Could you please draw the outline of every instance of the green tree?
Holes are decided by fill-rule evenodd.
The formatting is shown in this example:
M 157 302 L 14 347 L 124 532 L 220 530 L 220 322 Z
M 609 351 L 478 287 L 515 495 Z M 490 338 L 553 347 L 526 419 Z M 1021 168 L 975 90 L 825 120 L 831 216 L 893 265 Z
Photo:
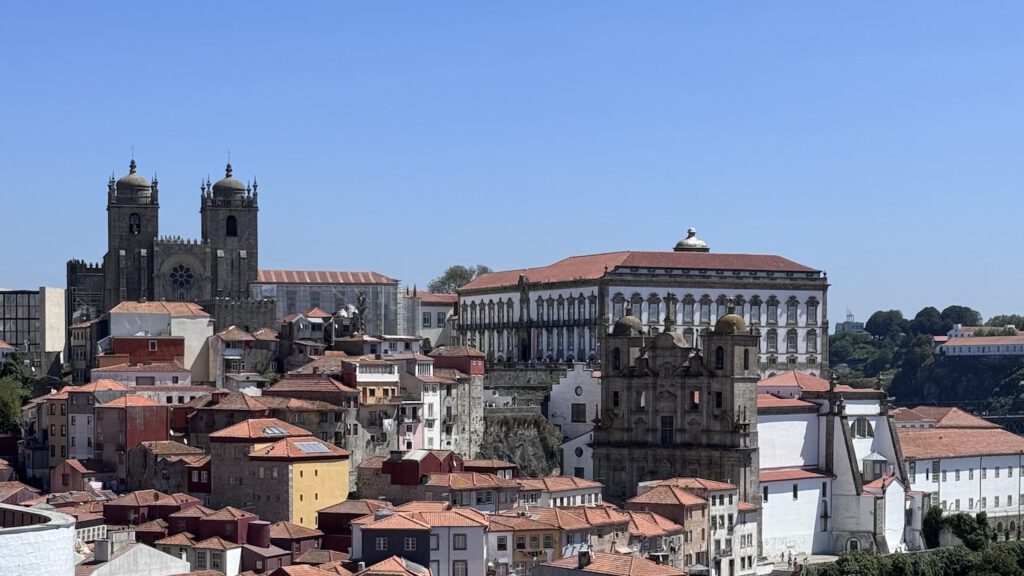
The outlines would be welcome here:
M 928 510 L 922 522 L 922 532 L 925 543 L 928 548 L 935 548 L 939 547 L 940 541 L 940 534 L 943 523 L 943 512 L 941 506 L 931 506 Z
M 906 331 L 907 323 L 902 314 L 899 310 L 891 310 L 887 311 L 878 311 L 871 315 L 865 325 L 865 330 L 873 336 L 877 338 L 886 338 Z
M 25 372 L 23 360 L 18 352 L 12 352 L 7 355 L 4 362 L 0 366 L 0 378 L 13 378 L 23 383 L 27 381 L 27 376 Z
M 453 265 L 446 269 L 444 273 L 430 282 L 428 286 L 428 291 L 434 293 L 455 293 L 458 289 L 481 275 L 492 272 L 490 268 L 484 265 L 479 265 L 466 267 L 462 265 Z
M 29 396 L 27 389 L 21 381 L 12 377 L 0 378 L 0 433 L 13 433 L 19 431 L 21 416 L 21 409 L 24 402 Z
M 944 526 L 948 527 L 955 536 L 960 539 L 967 548 L 973 551 L 981 550 L 991 541 L 994 534 L 987 521 L 987 516 L 985 512 L 980 512 L 976 516 L 960 513 L 949 516 L 943 520 Z
M 935 336 L 944 335 L 952 328 L 952 324 L 944 320 L 939 310 L 934 307 L 926 307 L 919 311 L 910 323 L 910 329 L 913 334 L 927 334 Z
M 1024 331 L 1024 316 L 1015 314 L 1008 315 L 998 315 L 994 316 L 987 321 L 985 325 L 990 327 L 999 328 L 1004 328 L 1011 325 L 1015 326 L 1019 330 Z
M 964 326 L 980 326 L 982 323 L 982 318 L 979 312 L 965 306 L 952 305 L 942 310 L 941 315 L 943 319 L 951 324 L 960 324 Z

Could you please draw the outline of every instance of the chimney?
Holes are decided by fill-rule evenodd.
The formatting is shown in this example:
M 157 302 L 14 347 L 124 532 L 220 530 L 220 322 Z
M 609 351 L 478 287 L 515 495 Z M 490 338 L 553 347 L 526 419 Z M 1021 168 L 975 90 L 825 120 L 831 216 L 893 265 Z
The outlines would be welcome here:
M 247 542 L 255 546 L 266 548 L 270 547 L 270 535 L 271 523 L 263 520 L 258 520 L 250 523 L 247 529 Z
M 360 561 L 357 565 L 357 573 L 362 572 L 366 570 L 366 564 L 364 561 Z
M 103 540 L 96 540 L 94 547 L 94 557 L 97 562 L 109 562 L 111 555 L 112 543 L 108 538 Z

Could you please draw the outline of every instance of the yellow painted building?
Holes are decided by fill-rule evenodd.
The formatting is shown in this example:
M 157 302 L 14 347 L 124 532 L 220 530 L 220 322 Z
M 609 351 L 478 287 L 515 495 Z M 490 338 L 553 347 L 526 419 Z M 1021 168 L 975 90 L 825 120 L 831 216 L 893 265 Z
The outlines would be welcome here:
M 347 500 L 350 489 L 349 482 L 349 452 L 312 436 L 284 438 L 274 443 L 254 446 L 248 457 L 250 486 L 257 495 L 253 511 L 265 520 L 276 521 L 286 520 L 305 527 L 316 528 L 317 511 Z
M 43 411 L 41 421 L 49 447 L 49 466 L 51 470 L 68 458 L 68 392 L 47 394 L 42 410 Z

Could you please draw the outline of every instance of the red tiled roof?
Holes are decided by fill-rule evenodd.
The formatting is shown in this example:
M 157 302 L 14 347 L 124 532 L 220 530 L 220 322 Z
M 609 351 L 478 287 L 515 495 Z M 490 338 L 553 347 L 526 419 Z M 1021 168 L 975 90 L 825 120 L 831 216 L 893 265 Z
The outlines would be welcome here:
M 497 469 L 502 468 L 514 468 L 518 467 L 517 464 L 497 459 L 468 459 L 463 461 L 463 468 L 472 467 L 489 468 L 493 468 Z
M 194 548 L 201 549 L 228 550 L 239 547 L 241 545 L 216 536 L 215 536 L 194 544 Z
M 181 366 L 174 362 L 158 362 L 147 364 L 130 364 L 126 363 L 98 368 L 92 368 L 91 374 L 102 373 L 135 372 L 162 372 L 166 373 L 177 372 L 181 372 L 190 373 L 190 370 Z
M 279 341 L 279 336 L 278 332 L 270 328 L 262 328 L 252 333 L 253 337 L 257 340 L 266 341 Z
M 257 282 L 271 284 L 397 284 L 397 280 L 392 279 L 376 272 L 312 271 L 266 270 L 259 270 Z
M 116 408 L 139 407 L 161 406 L 160 404 L 144 396 L 129 394 L 96 406 L 98 408 Z
M 805 401 L 793 398 L 781 398 L 768 394 L 763 394 L 759 393 L 757 396 L 757 405 L 758 409 L 776 408 L 804 408 L 817 406 L 815 404 Z
M 66 387 L 65 391 L 70 393 L 79 392 L 115 391 L 126 391 L 130 388 L 114 380 L 108 379 L 100 379 L 80 386 L 72 386 Z
M 629 531 L 631 536 L 640 536 L 649 538 L 682 533 L 683 527 L 656 513 L 648 512 L 630 511 L 628 510 L 624 513 L 630 517 Z
M 170 505 L 179 504 L 180 502 L 172 496 L 152 489 L 146 489 L 128 493 L 106 503 L 107 505 L 122 506 L 129 506 Z
M 186 518 L 195 517 L 204 518 L 216 512 L 212 509 L 200 505 L 187 508 L 169 515 L 168 518 Z
M 269 576 L 328 576 L 339 572 L 329 571 L 306 564 L 292 564 L 294 565 L 282 566 L 269 573 Z
M 452 503 L 445 501 L 410 501 L 399 506 L 392 508 L 396 511 L 405 512 L 439 512 L 448 510 L 452 508 Z
M 384 462 L 388 460 L 388 457 L 384 456 L 375 456 L 363 459 L 358 465 L 357 468 L 364 469 L 381 469 Z
M 628 500 L 629 503 L 653 504 L 663 504 L 691 506 L 698 506 L 707 504 L 706 500 L 678 486 L 669 486 L 656 486 Z
M 520 515 L 518 511 L 509 511 L 494 515 L 487 516 L 489 522 L 488 529 L 489 532 L 521 531 L 530 530 L 547 530 L 558 529 L 557 525 L 541 520 L 534 514 L 528 516 Z
M 330 443 L 311 436 L 291 437 L 279 440 L 268 446 L 254 450 L 249 453 L 249 458 L 256 460 L 272 459 L 295 460 L 348 458 L 350 454 L 347 450 L 338 447 Z
M 817 478 L 828 478 L 833 476 L 822 470 L 810 468 L 777 468 L 775 469 L 760 469 L 759 481 L 763 483 L 766 482 L 787 481 Z
M 117 469 L 97 459 L 69 459 L 65 461 L 69 467 L 71 467 L 83 474 L 94 473 L 113 472 Z
M 495 488 L 506 487 L 519 487 L 518 483 L 512 480 L 501 478 L 493 474 L 472 472 L 452 472 L 454 473 L 431 474 L 426 482 L 427 486 L 445 487 L 454 490 L 465 490 L 483 487 Z
M 6 500 L 15 494 L 23 490 L 37 494 L 41 491 L 18 481 L 12 481 L 6 481 L 0 482 L 0 501 Z
M 308 376 L 293 374 L 289 374 L 268 389 L 268 391 L 281 392 L 301 391 L 308 392 L 320 391 L 335 392 L 342 392 L 358 394 L 358 390 L 345 385 L 341 382 L 323 374 L 317 374 Z
M 941 346 L 944 348 L 958 347 L 965 346 L 987 346 L 1010 345 L 1024 345 L 1024 335 L 1014 335 L 1012 336 L 978 336 L 955 338 L 951 338 Z
M 599 489 L 603 487 L 601 483 L 572 476 L 551 476 L 553 477 L 529 478 L 519 478 L 515 479 L 523 491 L 536 490 L 540 490 L 546 492 L 558 492 L 585 489 Z
M 233 325 L 217 333 L 217 336 L 226 341 L 251 341 L 255 340 L 254 336 L 250 333 L 236 326 Z
M 318 307 L 313 307 L 302 314 L 307 318 L 322 319 L 332 318 L 332 314 L 325 311 Z
M 344 563 L 348 560 L 348 554 L 345 554 L 331 550 L 328 551 L 331 556 L 337 555 L 344 556 L 345 560 L 318 564 L 316 567 L 337 576 L 353 576 L 353 573 L 348 570 L 344 567 Z M 308 555 L 312 555 L 317 550 L 311 550 L 299 557 L 300 559 Z
M 817 272 L 817 270 L 796 263 L 782 257 L 771 255 L 728 254 L 687 252 L 636 252 L 624 251 L 590 255 L 574 256 L 544 267 L 502 271 L 482 275 L 461 288 L 459 294 L 480 290 L 516 286 L 520 275 L 525 275 L 529 283 L 546 283 L 595 280 L 618 268 L 649 268 L 703 270 L 730 270 L 776 272 Z
M 863 486 L 864 495 L 872 495 L 879 496 L 883 494 L 896 478 L 894 474 L 888 473 L 881 477 Z
M 183 546 L 187 547 L 195 545 L 194 536 L 188 532 L 180 532 L 180 533 L 163 538 L 155 541 L 154 545 Z
M 657 485 L 664 486 L 675 486 L 686 489 L 706 490 L 710 491 L 731 490 L 737 490 L 737 486 L 728 483 L 701 478 L 691 477 L 676 477 L 658 482 Z
M 586 567 L 575 572 L 583 576 L 595 575 L 610 576 L 685 576 L 685 572 L 667 565 L 659 564 L 643 558 L 632 556 L 599 552 L 591 552 L 591 561 Z M 541 564 L 543 566 L 548 566 L 573 570 L 577 569 L 579 560 L 575 555 L 558 560 Z
M 999 426 L 982 418 L 975 416 L 957 408 L 949 407 L 942 407 L 921 405 L 912 409 L 912 414 L 904 414 L 902 419 L 897 418 L 897 421 L 906 422 L 914 421 L 909 419 L 915 414 L 923 418 L 923 422 L 934 421 L 937 428 L 983 428 L 992 429 L 999 428 Z M 896 409 L 897 416 L 901 413 L 911 409 Z
M 275 418 L 256 418 L 243 421 L 210 434 L 209 439 L 257 439 L 261 440 L 299 436 L 308 436 L 309 432 L 302 428 L 282 421 Z
M 379 518 L 375 516 L 368 516 L 351 521 L 354 524 L 360 525 L 364 530 L 429 530 L 432 526 L 418 519 L 414 518 L 412 514 L 406 513 L 391 513 Z
M 202 449 L 194 446 L 190 446 L 176 441 L 145 441 L 140 444 L 148 449 L 156 455 L 199 455 L 204 454 Z
M 210 520 L 235 520 L 241 518 L 245 518 L 249 517 L 256 518 L 255 514 L 229 506 L 220 509 L 204 517 Z
M 797 387 L 804 392 L 828 392 L 830 385 L 829 381 L 800 371 L 792 370 L 758 381 L 758 388 L 787 387 Z M 868 389 L 860 389 L 845 385 L 836 385 L 836 391 L 848 393 L 862 392 L 867 393 L 874 393 L 878 390 Z
M 378 575 L 385 576 L 431 576 L 431 571 L 427 568 L 399 556 L 393 556 L 356 573 L 356 576 Z
M 374 499 L 350 499 L 317 511 L 321 513 L 354 514 L 363 515 L 373 514 L 378 510 L 382 508 L 389 508 L 393 506 L 389 501 Z
M 123 313 L 166 314 L 172 317 L 208 317 L 209 315 L 202 307 L 197 304 L 189 302 L 176 302 L 154 301 L 141 302 L 133 301 L 123 301 L 110 310 L 111 314 Z
M 904 457 L 908 459 L 929 459 L 995 455 L 1013 455 L 1024 451 L 1024 438 L 1000 428 L 937 428 L 928 429 L 898 428 L 898 433 Z
M 432 350 L 429 356 L 434 357 L 468 357 L 483 358 L 485 355 L 477 349 L 467 346 L 441 346 Z
M 422 304 L 434 305 L 441 304 L 455 305 L 458 301 L 458 295 L 456 294 L 428 293 L 430 292 L 419 292 L 418 295 Z
M 270 530 L 270 538 L 275 539 L 285 539 L 292 540 L 317 537 L 323 536 L 323 532 L 285 521 L 281 521 L 271 525 Z
M 432 511 L 410 512 L 413 517 L 423 522 L 432 527 L 481 527 L 486 528 L 488 525 L 487 517 L 482 513 L 471 508 L 452 508 L 451 510 L 441 511 Z

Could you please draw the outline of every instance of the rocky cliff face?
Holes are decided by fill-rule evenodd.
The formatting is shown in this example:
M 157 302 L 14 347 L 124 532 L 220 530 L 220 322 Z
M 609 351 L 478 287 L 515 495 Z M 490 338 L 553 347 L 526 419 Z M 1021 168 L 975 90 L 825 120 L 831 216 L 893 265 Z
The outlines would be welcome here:
M 545 476 L 560 473 L 560 445 L 562 441 L 562 434 L 539 413 L 514 413 L 498 410 L 487 410 L 484 417 L 484 433 L 477 458 L 493 458 L 513 462 L 519 465 L 520 473 L 525 476 Z

